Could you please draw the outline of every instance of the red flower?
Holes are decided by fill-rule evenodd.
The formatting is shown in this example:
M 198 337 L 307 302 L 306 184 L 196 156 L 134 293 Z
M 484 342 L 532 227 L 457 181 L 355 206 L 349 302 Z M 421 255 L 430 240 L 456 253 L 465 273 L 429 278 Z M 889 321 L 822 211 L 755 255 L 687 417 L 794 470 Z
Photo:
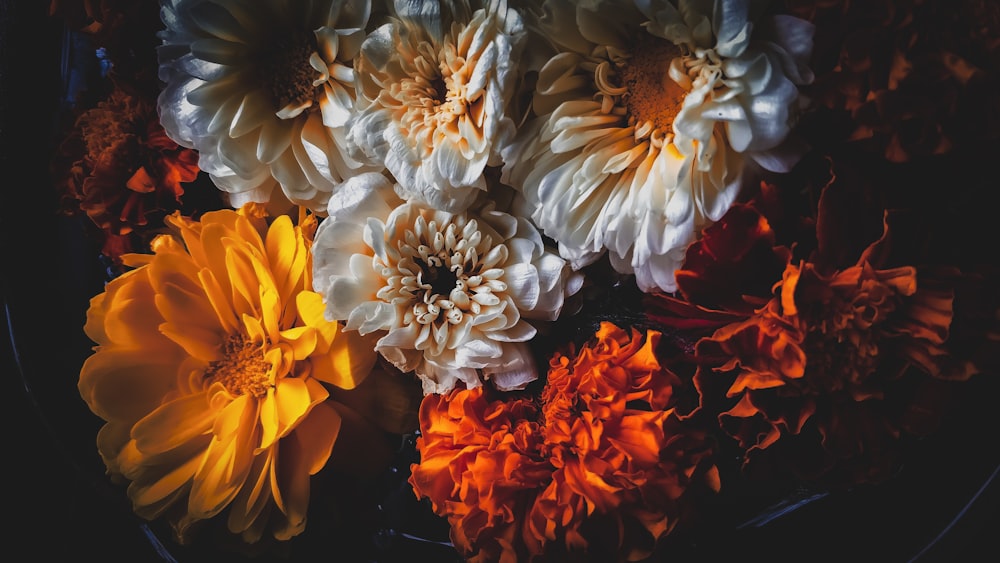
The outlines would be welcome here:
M 64 207 L 82 210 L 104 234 L 108 242 L 148 224 L 151 214 L 163 215 L 178 208 L 184 189 L 182 184 L 194 181 L 199 173 L 197 152 L 179 146 L 167 137 L 159 123 L 155 104 L 117 89 L 109 97 L 77 118 L 72 132 L 62 144 L 60 158 L 54 165 L 60 178 Z M 117 243 L 104 247 L 113 259 L 121 255 L 113 249 L 129 247 Z
M 763 212 L 782 207 L 767 204 L 777 193 L 767 184 L 756 200 L 736 206 L 689 248 L 685 268 L 678 273 L 679 296 L 649 296 L 651 320 L 700 338 L 686 356 L 695 367 L 694 382 L 701 404 L 683 416 L 717 414 L 721 426 L 747 453 L 745 466 L 753 466 L 756 460 L 810 477 L 853 482 L 882 480 L 895 468 L 902 435 L 921 435 L 933 429 L 944 408 L 948 381 L 962 381 L 997 361 L 988 344 L 999 333 L 996 298 L 986 288 L 989 275 L 970 275 L 946 264 L 916 266 L 907 261 L 921 258 L 917 222 L 903 212 L 884 212 L 880 237 L 864 245 L 866 206 L 872 195 L 843 180 L 834 180 L 823 189 L 814 225 L 816 241 L 805 254 L 774 242 L 787 238 L 774 232 Z M 976 318 L 971 313 L 976 304 L 986 307 Z M 773 290 L 766 297 L 761 289 L 770 285 Z M 810 224 L 784 221 L 785 226 Z

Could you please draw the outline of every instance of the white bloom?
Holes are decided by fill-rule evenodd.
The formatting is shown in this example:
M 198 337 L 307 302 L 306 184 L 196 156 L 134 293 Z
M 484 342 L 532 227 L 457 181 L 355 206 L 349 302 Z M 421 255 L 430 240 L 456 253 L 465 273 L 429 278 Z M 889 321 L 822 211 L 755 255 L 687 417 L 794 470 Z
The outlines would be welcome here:
M 537 332 L 527 319 L 555 320 L 561 312 L 565 297 L 577 291 L 582 281 L 557 254 L 546 249 L 537 230 L 526 220 L 495 210 L 491 201 L 454 214 L 398 200 L 392 183 L 381 174 L 367 173 L 348 180 L 329 201 L 328 216 L 318 226 L 313 247 L 314 289 L 325 296 L 327 318 L 345 321 L 345 329 L 381 335 L 375 349 L 402 371 L 414 371 L 423 384 L 425 394 L 447 392 L 460 381 L 470 388 L 481 384 L 480 378 L 491 379 L 501 389 L 520 388 L 537 377 L 537 370 L 527 343 Z
M 332 190 L 349 176 L 364 169 L 363 164 L 347 155 L 345 124 L 352 113 L 356 96 L 353 60 L 361 48 L 371 7 L 369 1 L 223 0 L 162 0 L 161 17 L 165 25 L 159 50 L 160 78 L 166 84 L 158 99 L 161 121 L 168 135 L 179 144 L 200 151 L 200 166 L 227 195 L 235 208 L 249 201 L 288 207 L 288 201 L 322 212 Z
M 500 165 L 500 150 L 514 137 L 515 123 L 505 112 L 515 88 L 517 60 L 525 35 L 519 14 L 500 0 L 478 9 L 467 0 L 430 0 L 422 2 L 395 0 L 395 17 L 371 33 L 364 43 L 355 67 L 358 73 L 358 113 L 349 123 L 351 148 L 385 167 L 394 175 L 402 198 L 423 203 L 439 209 L 458 213 L 468 207 L 484 187 L 483 170 L 488 165 Z
M 676 291 L 674 274 L 684 260 L 686 248 L 708 224 L 721 218 L 737 197 L 748 158 L 771 170 L 788 170 L 797 157 L 782 145 L 790 131 L 799 102 L 797 85 L 813 80 L 806 63 L 812 48 L 812 25 L 790 16 L 773 16 L 754 22 L 749 10 L 758 3 L 741 0 L 681 0 L 676 7 L 665 0 L 638 0 L 634 2 L 548 0 L 538 26 L 557 51 L 540 70 L 532 108 L 537 117 L 519 132 L 518 140 L 505 152 L 504 182 L 523 190 L 535 225 L 559 243 L 560 253 L 578 269 L 608 251 L 612 265 L 621 273 L 634 273 L 642 291 Z

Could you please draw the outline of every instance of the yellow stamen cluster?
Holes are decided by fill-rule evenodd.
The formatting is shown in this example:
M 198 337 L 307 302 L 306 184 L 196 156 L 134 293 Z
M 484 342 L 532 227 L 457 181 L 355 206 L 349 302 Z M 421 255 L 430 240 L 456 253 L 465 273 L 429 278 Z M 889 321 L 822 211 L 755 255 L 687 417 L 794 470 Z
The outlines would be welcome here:
M 275 386 L 269 380 L 268 375 L 270 366 L 264 359 L 261 347 L 240 334 L 231 336 L 223 345 L 222 359 L 210 362 L 208 367 L 205 371 L 205 379 L 222 383 L 230 393 L 236 396 L 248 394 L 258 398 L 266 395 L 268 388 Z

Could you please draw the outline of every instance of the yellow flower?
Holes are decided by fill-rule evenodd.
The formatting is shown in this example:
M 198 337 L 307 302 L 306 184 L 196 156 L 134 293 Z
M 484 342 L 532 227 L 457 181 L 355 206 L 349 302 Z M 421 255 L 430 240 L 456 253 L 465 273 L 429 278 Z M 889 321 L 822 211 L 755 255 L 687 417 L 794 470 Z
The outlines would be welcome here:
M 317 221 L 304 213 L 296 227 L 288 215 L 268 222 L 261 206 L 250 204 L 237 211 L 225 210 L 206 213 L 199 222 L 174 214 L 166 219 L 178 236 L 162 235 L 153 241 L 151 255 L 126 254 L 125 263 L 136 268 L 114 280 L 90 302 L 85 331 L 98 346 L 82 367 L 78 389 L 92 411 L 107 422 L 98 435 L 98 447 L 111 475 L 130 481 L 128 492 L 136 513 L 149 520 L 163 516 L 171 521 L 180 540 L 187 541 L 191 524 L 217 516 L 228 507 L 228 528 L 250 542 L 257 541 L 268 528 L 277 539 L 288 539 L 304 530 L 309 497 L 310 477 L 326 465 L 343 424 L 357 420 L 357 413 L 331 398 L 325 383 L 341 389 L 354 389 L 374 367 L 374 343 L 323 318 L 323 298 L 312 290 L 310 248 Z

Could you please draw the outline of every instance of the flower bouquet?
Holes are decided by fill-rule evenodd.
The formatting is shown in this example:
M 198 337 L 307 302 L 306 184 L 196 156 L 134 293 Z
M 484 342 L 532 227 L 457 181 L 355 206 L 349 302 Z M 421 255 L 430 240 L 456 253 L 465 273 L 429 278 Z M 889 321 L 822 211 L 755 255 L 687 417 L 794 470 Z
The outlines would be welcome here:
M 990 241 L 989 213 L 980 206 L 1000 132 L 999 13 L 990 2 L 949 2 L 497 0 L 52 0 L 51 9 L 81 46 L 70 53 L 80 77 L 52 166 L 61 210 L 79 221 L 100 255 L 107 278 L 90 297 L 82 330 L 94 346 L 79 368 L 78 397 L 102 423 L 94 439 L 109 481 L 179 554 L 301 559 L 395 560 L 406 555 L 458 561 L 663 561 L 737 553 L 705 544 L 767 523 L 831 494 L 889 486 L 954 435 L 973 431 L 965 412 L 999 374 L 1000 269 L 995 252 L 974 251 L 968 240 Z

